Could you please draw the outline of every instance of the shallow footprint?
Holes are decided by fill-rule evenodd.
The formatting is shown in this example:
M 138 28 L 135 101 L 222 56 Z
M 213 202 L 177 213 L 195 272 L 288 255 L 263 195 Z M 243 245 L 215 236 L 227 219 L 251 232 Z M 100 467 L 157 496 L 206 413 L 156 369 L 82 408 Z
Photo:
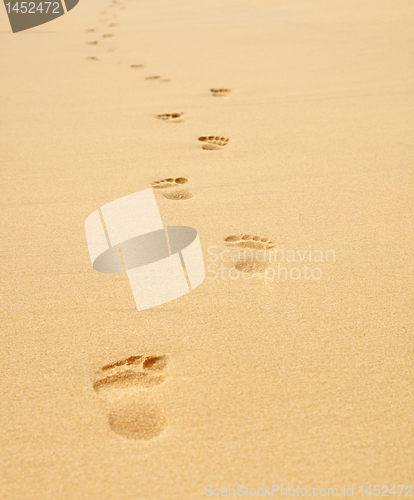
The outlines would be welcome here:
M 182 123 L 185 121 L 181 118 L 184 113 L 180 112 L 182 113 L 161 114 L 157 115 L 157 118 L 168 122 L 169 123 Z
M 206 150 L 216 150 L 225 148 L 228 143 L 230 139 L 228 138 L 216 136 L 202 136 L 197 139 L 203 143 L 203 144 L 202 148 Z
M 148 440 L 155 438 L 161 433 L 167 422 L 165 417 L 156 406 L 150 403 L 137 400 L 130 400 L 126 398 L 114 404 L 108 416 L 108 422 L 111 429 L 116 433 L 127 439 Z
M 95 61 L 99 61 L 100 59 L 98 57 L 94 56 L 90 56 L 85 58 L 87 60 Z
M 148 76 L 144 78 L 147 80 L 156 80 L 161 78 L 161 77 L 156 75 L 154 76 Z
M 108 421 L 110 428 L 116 433 L 128 439 L 148 440 L 157 437 L 168 422 L 162 413 L 151 401 L 151 393 L 148 389 L 163 382 L 166 377 L 167 358 L 165 355 L 155 356 L 136 355 L 104 366 L 97 373 L 93 386 L 94 390 L 108 402 L 110 406 Z M 139 393 L 135 389 L 140 389 Z
M 229 245 L 234 246 L 264 250 L 270 249 L 276 247 L 276 242 L 266 237 L 254 236 L 246 234 L 242 235 L 233 235 L 226 237 L 224 241 Z
M 268 262 L 264 262 L 256 260 L 252 258 L 247 259 L 243 259 L 236 263 L 235 267 L 238 271 L 243 272 L 249 274 L 260 274 L 264 272 L 268 268 L 269 264 Z
M 194 194 L 188 191 L 180 191 L 178 192 L 169 192 L 163 193 L 163 196 L 168 199 L 173 200 L 179 201 L 180 200 L 187 200 L 193 198 Z
M 91 28 L 92 29 L 87 29 L 86 32 L 95 32 L 95 29 Z
M 231 91 L 231 89 L 223 88 L 211 88 L 210 90 L 213 96 L 220 97 L 228 95 Z
M 152 185 L 153 188 L 163 190 L 163 196 L 168 199 L 178 201 L 191 199 L 194 195 L 187 189 L 187 185 L 189 182 L 188 178 L 184 177 L 178 177 L 176 178 L 167 178 L 160 181 L 155 181 Z
M 114 37 L 114 34 L 106 33 L 108 34 L 103 34 L 102 37 L 105 38 L 109 38 Z
M 98 41 L 91 41 L 86 43 L 89 45 L 97 45 L 98 43 Z
M 143 64 L 132 64 L 129 66 L 133 69 L 141 69 L 145 67 Z
M 179 177 L 175 178 L 168 178 L 158 181 L 154 181 L 152 185 L 153 188 L 158 189 L 164 189 L 177 188 L 182 186 L 188 183 L 189 182 L 188 178 L 184 177 Z
M 151 356 L 137 355 L 119 361 L 109 365 L 104 366 L 96 375 L 93 387 L 96 392 L 124 389 L 129 388 L 147 388 L 160 384 L 164 381 L 166 376 L 165 369 L 167 364 L 167 360 L 166 356 Z

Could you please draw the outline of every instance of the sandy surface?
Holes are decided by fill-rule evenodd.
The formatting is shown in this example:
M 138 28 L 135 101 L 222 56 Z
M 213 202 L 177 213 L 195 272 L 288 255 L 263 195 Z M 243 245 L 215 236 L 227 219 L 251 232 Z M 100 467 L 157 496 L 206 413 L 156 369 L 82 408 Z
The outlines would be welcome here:
M 27 32 L 12 35 L 4 11 L 0 19 L 1 289 L 1 397 L 2 500 L 147 499 L 176 500 L 205 498 L 205 486 L 257 488 L 271 484 L 305 488 L 353 487 L 357 497 L 360 485 L 408 485 L 414 478 L 413 353 L 413 41 L 414 5 L 407 0 L 326 0 L 120 1 L 117 5 L 83 0 L 70 14 Z M 186 175 L 192 198 L 175 201 L 157 189 L 157 201 L 165 225 L 189 225 L 199 231 L 207 272 L 206 281 L 192 293 L 162 306 L 138 313 L 125 275 L 105 275 L 92 270 L 83 229 L 86 217 L 103 204 L 150 186 L 155 180 Z M 96 374 L 105 365 L 138 355 L 163 357 L 156 384 L 98 388 Z M 239 233 L 275 239 L 280 257 L 261 274 L 242 272 L 244 263 L 229 260 L 236 253 L 223 240 Z M 223 150 L 207 151 L 196 138 L 211 135 L 231 138 Z M 183 112 L 181 124 L 157 119 L 156 114 Z M 231 88 L 227 96 L 213 97 L 209 88 Z M 302 267 L 307 264 L 317 278 L 303 276 Z

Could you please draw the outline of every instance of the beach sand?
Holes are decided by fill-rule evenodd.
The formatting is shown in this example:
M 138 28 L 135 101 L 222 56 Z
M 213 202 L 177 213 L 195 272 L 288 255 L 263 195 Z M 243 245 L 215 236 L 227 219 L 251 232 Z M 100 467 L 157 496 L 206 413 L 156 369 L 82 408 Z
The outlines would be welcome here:
M 0 228 L 2 395 L 0 420 L 3 474 L 0 491 L 1 500 L 148 499 L 177 500 L 206 498 L 206 485 L 216 488 L 282 486 L 294 488 L 336 488 L 342 498 L 344 484 L 360 497 L 360 485 L 412 485 L 414 468 L 413 363 L 413 80 L 414 4 L 405 0 L 310 0 L 136 1 L 103 2 L 82 0 L 76 8 L 53 22 L 13 35 L 4 12 L 1 18 Z M 92 269 L 85 238 L 85 220 L 95 209 L 122 196 L 151 187 L 153 181 L 186 176 L 188 196 L 176 196 L 177 190 L 154 189 L 164 224 L 196 227 L 204 253 L 206 279 L 196 290 L 176 300 L 145 311 L 137 311 L 126 274 L 101 274 Z M 260 273 L 249 272 L 254 266 L 236 254 L 242 247 L 224 242 L 231 235 L 248 235 L 275 240 L 274 261 Z M 230 140 L 217 150 L 204 149 L 199 137 L 220 136 Z M 136 356 L 124 365 L 107 369 L 116 382 L 102 383 L 102 367 Z M 152 369 L 153 383 L 143 387 L 139 373 Z M 129 368 L 137 370 L 129 382 L 122 374 Z M 160 119 L 157 115 L 176 113 L 180 117 Z M 210 89 L 231 89 L 220 95 Z

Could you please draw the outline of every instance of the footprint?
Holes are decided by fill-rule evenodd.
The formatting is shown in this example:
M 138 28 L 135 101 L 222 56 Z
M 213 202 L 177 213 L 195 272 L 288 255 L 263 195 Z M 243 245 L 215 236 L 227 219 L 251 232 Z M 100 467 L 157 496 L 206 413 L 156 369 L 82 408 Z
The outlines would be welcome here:
M 188 178 L 184 177 L 179 177 L 175 178 L 168 178 L 158 181 L 154 181 L 152 185 L 153 188 L 158 189 L 165 189 L 181 187 L 181 186 L 186 184 L 189 182 Z
M 108 422 L 111 430 L 125 438 L 139 440 L 149 440 L 158 436 L 166 425 L 166 418 L 158 408 L 150 403 L 146 403 L 138 401 L 125 399 L 118 402 L 110 411 L 108 417 Z
M 93 386 L 95 392 L 116 390 L 128 388 L 147 388 L 162 383 L 166 376 L 164 372 L 167 363 L 166 356 L 147 356 L 140 355 L 133 356 L 109 365 L 104 366 L 97 374 Z
M 91 28 L 92 29 L 87 29 L 86 32 L 95 32 L 95 29 Z
M 98 41 L 91 41 L 86 43 L 89 45 L 97 45 L 98 43 Z
M 211 88 L 210 90 L 213 96 L 221 97 L 224 96 L 228 95 L 231 91 L 231 89 L 221 88 Z
M 157 115 L 157 118 L 168 122 L 169 123 L 181 123 L 185 121 L 182 119 L 181 118 L 184 113 L 173 113 L 171 114 L 161 114 Z
M 97 61 L 101 60 L 98 57 L 94 56 L 90 56 L 85 58 L 87 59 L 85 60 Z
M 117 27 L 118 25 L 118 23 L 111 23 L 110 22 L 109 27 Z
M 141 69 L 145 67 L 143 64 L 132 64 L 129 66 L 133 69 Z
M 189 182 L 188 178 L 184 177 L 179 177 L 175 178 L 167 178 L 160 181 L 155 181 L 152 185 L 153 188 L 163 190 L 163 196 L 168 199 L 173 200 L 186 200 L 190 199 L 195 195 L 188 190 L 186 186 Z
M 246 234 L 242 235 L 233 235 L 226 237 L 224 241 L 229 245 L 234 246 L 264 250 L 270 249 L 276 247 L 276 242 L 266 237 L 254 236 Z
M 114 37 L 114 34 L 110 34 L 106 33 L 108 34 L 103 34 L 102 36 L 103 38 L 107 38 Z
M 168 421 L 163 414 L 152 401 L 150 388 L 160 384 L 166 379 L 167 358 L 165 355 L 153 356 L 136 355 L 102 367 L 97 374 L 93 386 L 94 390 L 108 402 L 109 406 L 108 422 L 111 429 L 116 433 L 128 439 L 147 440 L 152 439 L 159 435 Z
M 186 200 L 190 199 L 194 196 L 192 192 L 186 191 L 181 191 L 179 192 L 163 193 L 163 196 L 168 199 L 173 200 L 179 201 L 180 200 Z
M 242 259 L 236 263 L 235 267 L 238 271 L 243 272 L 249 274 L 260 274 L 264 272 L 269 266 L 268 262 L 259 261 L 253 258 L 248 258 L 246 259 Z
M 202 148 L 206 150 L 215 150 L 222 149 L 226 146 L 230 139 L 228 138 L 216 136 L 202 136 L 197 139 L 202 142 L 203 142 L 203 144 Z
M 147 80 L 156 80 L 162 78 L 159 76 L 148 76 L 144 78 Z

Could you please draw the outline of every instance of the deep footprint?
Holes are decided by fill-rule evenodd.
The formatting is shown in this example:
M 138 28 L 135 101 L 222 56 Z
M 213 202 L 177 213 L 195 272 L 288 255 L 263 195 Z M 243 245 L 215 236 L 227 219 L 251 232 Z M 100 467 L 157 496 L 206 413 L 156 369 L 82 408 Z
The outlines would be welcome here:
M 233 235 L 226 237 L 224 241 L 229 245 L 241 247 L 258 249 L 265 250 L 273 248 L 276 246 L 276 242 L 266 237 L 253 236 L 245 234 L 243 235 Z
M 220 97 L 228 95 L 231 91 L 231 89 L 223 88 L 211 88 L 210 90 L 213 96 Z
M 93 386 L 94 390 L 97 392 L 116 389 L 135 388 L 148 388 L 162 383 L 166 377 L 165 369 L 167 365 L 167 360 L 166 356 L 150 356 L 136 355 L 103 367 L 97 374 Z
M 216 150 L 225 148 L 228 143 L 230 139 L 228 138 L 216 136 L 202 136 L 198 138 L 198 140 L 203 143 L 202 148 L 206 150 Z
M 181 113 L 161 114 L 157 115 L 157 118 L 165 121 L 169 123 L 181 123 L 185 121 L 181 118 L 184 113 L 182 111 Z

